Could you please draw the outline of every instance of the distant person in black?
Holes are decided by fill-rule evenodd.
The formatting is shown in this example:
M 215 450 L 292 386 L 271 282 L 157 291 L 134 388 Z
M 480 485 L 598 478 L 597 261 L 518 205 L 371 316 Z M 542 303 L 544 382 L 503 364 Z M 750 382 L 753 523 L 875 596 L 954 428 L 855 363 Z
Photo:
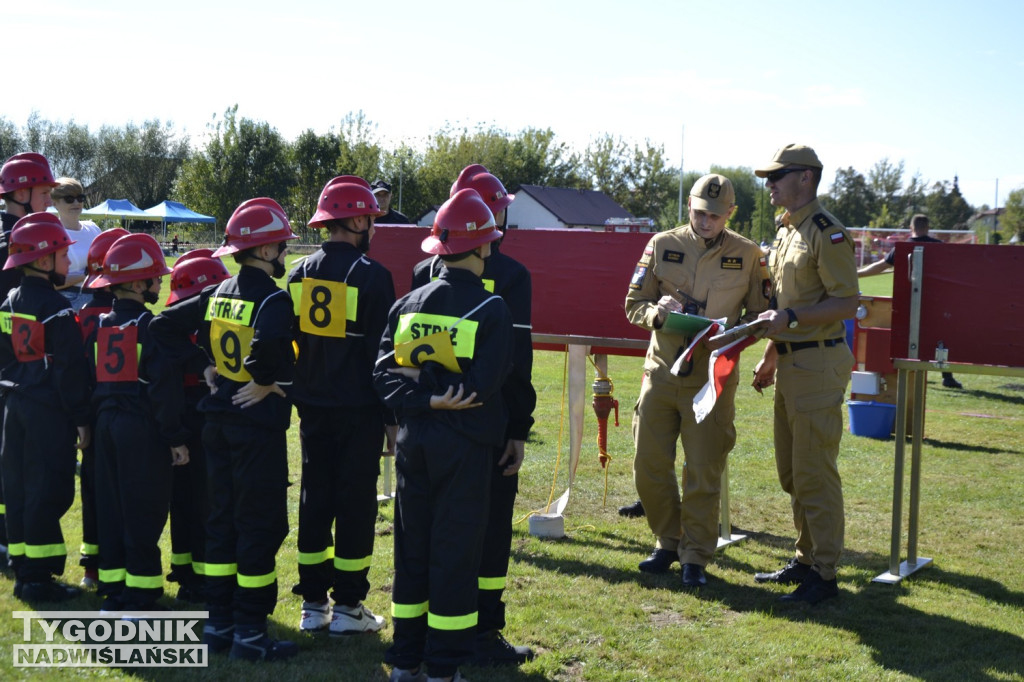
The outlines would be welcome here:
M 911 220 L 912 237 L 908 241 L 920 243 L 941 243 L 939 239 L 929 236 L 929 222 L 928 217 L 922 214 L 915 214 Z M 863 277 L 881 274 L 894 267 L 895 248 L 888 252 L 886 256 L 873 263 L 858 269 L 858 276 Z M 951 372 L 942 372 L 942 383 L 944 387 L 954 389 L 963 389 L 962 384 L 956 380 Z
M 395 210 L 390 206 L 391 196 L 391 185 L 383 180 L 377 180 L 370 186 L 381 211 L 386 212 L 375 220 L 376 224 L 412 224 L 408 217 L 400 212 Z

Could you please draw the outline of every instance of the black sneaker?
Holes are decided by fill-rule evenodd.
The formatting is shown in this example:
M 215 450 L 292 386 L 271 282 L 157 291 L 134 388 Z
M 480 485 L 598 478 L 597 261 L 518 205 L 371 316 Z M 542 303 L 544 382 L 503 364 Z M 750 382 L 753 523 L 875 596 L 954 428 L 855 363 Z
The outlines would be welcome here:
M 766 573 L 756 573 L 754 577 L 755 581 L 759 583 L 770 582 L 781 584 L 798 584 L 803 582 L 812 570 L 810 565 L 801 563 L 794 557 L 781 569 L 774 572 Z
M 957 389 L 963 389 L 962 385 L 959 381 L 954 378 L 952 374 L 944 373 L 942 381 L 942 385 L 944 388 Z
M 637 500 L 636 502 L 630 505 L 619 507 L 618 512 L 620 516 L 631 518 L 645 517 L 645 511 L 641 501 Z
M 839 593 L 836 579 L 824 580 L 817 571 L 812 570 L 796 589 L 791 593 L 780 597 L 778 601 L 791 603 L 796 602 L 803 602 L 814 605 L 826 599 L 837 597 Z
M 268 662 L 283 660 L 293 657 L 299 652 L 299 646 L 293 642 L 284 640 L 274 640 L 265 632 L 258 632 L 246 635 L 240 633 L 236 630 L 229 655 L 229 659 L 236 660 L 263 661 Z
M 38 582 L 15 582 L 13 593 L 15 597 L 29 603 L 38 602 L 64 602 L 81 595 L 81 590 L 52 580 Z
M 203 628 L 202 643 L 207 645 L 210 653 L 223 653 L 228 651 L 232 647 L 234 638 L 235 627 L 232 623 L 224 624 L 217 624 L 207 621 Z
M 486 632 L 478 633 L 476 640 L 476 652 L 470 663 L 480 666 L 520 665 L 535 658 L 533 650 L 525 646 L 516 646 L 507 641 L 500 631 L 493 630 Z

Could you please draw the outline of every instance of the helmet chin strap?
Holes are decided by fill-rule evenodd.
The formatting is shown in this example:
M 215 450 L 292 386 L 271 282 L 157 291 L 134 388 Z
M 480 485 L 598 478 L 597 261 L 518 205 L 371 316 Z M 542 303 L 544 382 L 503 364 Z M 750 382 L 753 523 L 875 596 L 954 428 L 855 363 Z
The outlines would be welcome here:
M 56 270 L 55 266 L 49 270 L 45 270 L 35 267 L 32 263 L 24 265 L 24 267 L 47 276 L 49 282 L 55 286 L 59 287 L 64 285 L 66 281 L 66 275 L 59 274 Z
M 28 215 L 35 212 L 31 205 L 34 190 L 34 186 L 29 188 L 29 193 L 30 191 L 28 202 L 20 202 L 13 198 L 13 196 L 10 197 L 9 201 L 22 207 L 26 215 Z
M 277 245 L 277 254 L 271 259 L 265 259 L 261 257 L 254 252 L 250 254 L 250 257 L 262 262 L 268 263 L 272 268 L 273 271 L 272 276 L 275 278 L 281 278 L 285 273 L 285 265 L 278 260 L 283 250 L 279 242 Z

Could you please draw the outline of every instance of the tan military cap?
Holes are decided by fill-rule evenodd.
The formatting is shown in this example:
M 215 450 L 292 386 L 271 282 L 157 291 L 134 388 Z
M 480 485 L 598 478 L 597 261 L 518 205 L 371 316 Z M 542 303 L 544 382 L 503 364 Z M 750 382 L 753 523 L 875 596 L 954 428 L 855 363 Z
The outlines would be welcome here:
M 769 173 L 790 166 L 799 166 L 809 168 L 822 168 L 822 165 L 813 149 L 804 145 L 788 144 L 777 151 L 770 163 L 763 167 L 755 170 L 755 176 L 763 178 Z
M 690 196 L 692 208 L 718 215 L 727 215 L 735 202 L 735 193 L 731 181 L 725 176 L 718 174 L 709 174 L 703 176 L 696 181 L 691 189 Z

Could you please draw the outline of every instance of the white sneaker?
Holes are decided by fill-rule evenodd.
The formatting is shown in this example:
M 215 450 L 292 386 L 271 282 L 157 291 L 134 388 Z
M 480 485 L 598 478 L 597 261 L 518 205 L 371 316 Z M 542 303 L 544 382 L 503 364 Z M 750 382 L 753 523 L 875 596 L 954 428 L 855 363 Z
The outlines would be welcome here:
M 306 632 L 317 631 L 325 629 L 332 625 L 332 609 L 329 601 L 326 600 L 322 602 L 313 602 L 303 601 L 302 606 L 300 622 L 300 631 Z
M 428 678 L 422 667 L 406 670 L 407 669 L 394 668 L 391 673 L 389 678 L 389 682 L 425 682 Z
M 355 607 L 335 606 L 330 624 L 330 635 L 347 635 L 368 632 L 377 632 L 384 626 L 384 617 L 374 615 L 365 605 L 361 603 Z

